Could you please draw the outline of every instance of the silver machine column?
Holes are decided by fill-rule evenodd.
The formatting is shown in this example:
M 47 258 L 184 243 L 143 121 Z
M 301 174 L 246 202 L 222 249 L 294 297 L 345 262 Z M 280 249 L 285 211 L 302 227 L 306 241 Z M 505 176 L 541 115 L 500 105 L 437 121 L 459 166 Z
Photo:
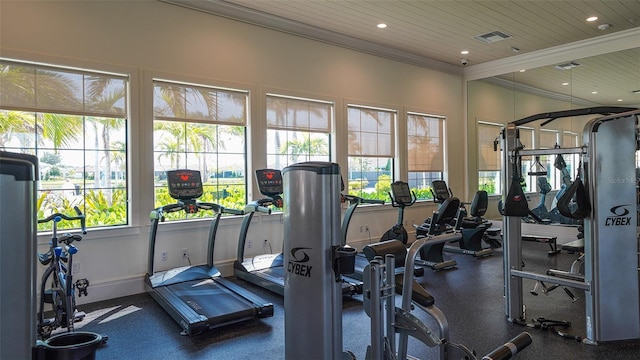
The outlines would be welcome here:
M 339 270 L 335 268 L 340 259 L 341 246 L 340 229 L 340 200 L 341 182 L 339 164 L 324 162 L 307 162 L 291 165 L 283 170 L 284 212 L 284 245 L 285 281 L 284 296 L 285 318 L 285 359 L 294 360 L 311 358 L 324 359 L 342 359 L 342 291 Z
M 30 359 L 36 342 L 36 236 L 37 232 L 36 205 L 36 182 L 38 178 L 37 165 L 39 160 L 34 156 L 0 151 L 0 359 Z
M 640 338 L 640 296 L 638 268 L 637 207 L 636 170 L 637 124 L 640 111 L 613 115 L 592 120 L 586 124 L 583 135 L 585 144 L 588 144 L 588 155 L 585 162 L 585 177 L 588 182 L 588 190 L 593 209 L 591 215 L 584 219 L 585 261 L 585 281 L 591 283 L 591 289 L 585 292 L 587 341 L 593 343 L 608 341 Z

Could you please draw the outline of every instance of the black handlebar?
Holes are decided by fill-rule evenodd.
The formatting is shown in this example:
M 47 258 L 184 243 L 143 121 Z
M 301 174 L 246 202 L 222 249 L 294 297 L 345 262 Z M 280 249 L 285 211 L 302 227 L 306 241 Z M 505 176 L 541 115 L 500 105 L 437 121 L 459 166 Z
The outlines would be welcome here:
M 243 210 L 227 208 L 223 208 L 222 212 L 234 215 L 244 215 L 244 211 Z
M 341 194 L 344 199 L 352 203 L 356 202 L 360 204 L 378 204 L 382 205 L 386 204 L 384 200 L 374 199 L 367 199 L 359 197 L 354 195 L 348 194 Z
M 231 214 L 236 215 L 244 215 L 244 211 L 236 209 L 226 208 L 220 205 L 214 203 L 200 202 L 196 202 L 187 204 L 180 202 L 178 203 L 170 204 L 159 207 L 151 211 L 151 220 L 156 219 L 154 218 L 159 217 L 161 221 L 164 221 L 164 214 L 178 211 L 186 209 L 186 207 L 192 205 L 200 209 L 207 210 L 212 210 L 217 213 L 219 212 Z
M 62 219 L 71 221 L 76 220 L 81 220 L 81 228 L 82 234 L 87 234 L 86 227 L 86 217 L 81 211 L 78 206 L 74 206 L 74 209 L 77 215 L 75 216 L 70 216 L 60 213 L 56 213 L 52 214 L 46 218 L 37 220 L 38 223 L 46 223 L 52 221 L 58 217 Z
M 527 332 L 522 332 L 508 342 L 500 346 L 488 354 L 483 357 L 482 360 L 505 360 L 510 359 L 525 348 L 532 343 L 532 339 L 531 335 Z

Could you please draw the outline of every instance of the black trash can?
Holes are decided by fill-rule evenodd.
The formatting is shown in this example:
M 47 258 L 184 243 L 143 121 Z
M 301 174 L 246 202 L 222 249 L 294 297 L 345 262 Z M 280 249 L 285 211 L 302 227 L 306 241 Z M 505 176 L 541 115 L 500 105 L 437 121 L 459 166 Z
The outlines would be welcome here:
M 96 351 L 104 342 L 103 336 L 92 332 L 73 332 L 69 333 L 64 333 L 56 335 L 44 341 L 39 342 L 38 346 L 39 359 L 48 360 L 95 360 L 95 355 Z

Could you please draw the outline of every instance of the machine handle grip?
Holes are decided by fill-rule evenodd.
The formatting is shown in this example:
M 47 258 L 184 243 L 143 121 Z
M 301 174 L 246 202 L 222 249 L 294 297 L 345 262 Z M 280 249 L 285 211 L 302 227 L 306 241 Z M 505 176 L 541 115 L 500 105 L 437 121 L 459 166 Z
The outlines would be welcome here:
M 78 218 L 79 216 L 81 223 L 81 230 L 82 234 L 87 234 L 86 227 L 86 218 L 84 214 L 82 214 L 82 213 L 78 206 L 74 206 L 74 209 L 77 215 Z
M 385 200 L 373 199 L 365 199 L 361 198 L 360 201 L 361 203 L 366 204 L 379 204 L 383 205 L 385 204 Z
M 226 213 L 236 215 L 244 215 L 244 211 L 243 210 L 228 208 L 223 208 L 223 212 Z
M 510 359 L 525 348 L 532 343 L 531 335 L 527 332 L 523 332 L 518 335 L 509 341 L 495 349 L 490 353 L 484 356 L 481 360 L 505 360 Z
M 271 214 L 271 208 L 267 207 L 259 206 L 257 206 L 255 210 L 256 211 L 268 214 Z
M 86 220 L 85 216 L 77 206 L 74 206 L 74 209 L 77 215 L 75 216 L 70 216 L 60 213 L 55 213 L 51 215 L 44 219 L 38 219 L 36 223 L 46 223 L 52 221 L 59 222 L 61 219 L 73 221 L 74 220 L 81 220 L 81 230 L 83 234 L 87 234 L 86 227 Z

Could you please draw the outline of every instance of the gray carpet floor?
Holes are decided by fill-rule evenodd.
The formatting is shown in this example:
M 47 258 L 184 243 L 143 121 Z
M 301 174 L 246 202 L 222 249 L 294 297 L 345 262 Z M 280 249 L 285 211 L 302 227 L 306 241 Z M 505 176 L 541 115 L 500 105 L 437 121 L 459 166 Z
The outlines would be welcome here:
M 284 310 L 282 297 L 237 279 L 232 280 L 274 304 L 274 317 L 233 324 L 191 337 L 181 336 L 179 327 L 147 293 L 84 305 L 80 308 L 89 314 L 87 319 L 78 325 L 84 330 L 109 335 L 108 344 L 97 351 L 96 358 L 100 360 L 115 359 L 245 359 L 274 360 L 284 358 Z M 462 344 L 482 355 L 526 329 L 533 336 L 533 344 L 516 357 L 521 360 L 532 359 L 640 359 L 640 344 L 639 340 L 604 343 L 594 346 L 561 337 L 549 330 L 529 328 L 508 322 L 504 314 L 502 256 L 502 250 L 497 248 L 492 256 L 480 259 L 458 253 L 447 253 L 448 257 L 455 259 L 459 263 L 455 269 L 436 272 L 429 270 L 419 281 L 436 298 L 436 304 L 445 314 L 449 323 L 451 341 Z M 560 288 L 546 295 L 533 296 L 527 291 L 533 287 L 533 281 L 524 280 L 526 315 L 528 320 L 543 317 L 547 319 L 570 321 L 572 326 L 562 330 L 577 336 L 585 336 L 584 293 L 578 289 L 573 292 L 579 299 L 574 303 Z M 361 299 L 357 297 L 345 299 L 343 305 L 343 349 L 352 351 L 360 359 L 364 359 L 367 345 L 370 341 L 370 321 L 363 309 Z M 547 244 L 523 242 L 525 270 L 542 271 L 548 268 L 568 269 L 577 255 L 564 252 L 549 257 Z M 437 359 L 437 351 L 412 340 L 409 347 L 409 354 L 421 359 Z M 426 315 L 416 309 L 415 314 L 435 330 L 435 323 Z M 559 244 L 576 238 L 559 239 Z M 307 359 L 315 359 L 312 353 Z

